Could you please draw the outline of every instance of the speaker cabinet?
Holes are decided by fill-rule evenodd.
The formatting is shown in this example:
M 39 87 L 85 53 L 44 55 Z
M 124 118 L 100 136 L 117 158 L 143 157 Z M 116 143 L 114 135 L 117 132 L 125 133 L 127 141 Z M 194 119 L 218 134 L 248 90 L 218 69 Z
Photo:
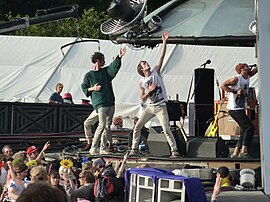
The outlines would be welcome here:
M 194 87 L 194 100 L 195 104 L 213 104 L 214 102 L 214 69 L 204 68 L 199 68 L 195 69 L 195 77 L 194 82 L 195 80 Z
M 214 114 L 214 104 L 198 104 L 190 103 L 189 106 L 189 135 L 192 136 L 197 136 L 204 137 L 205 132 L 209 124 L 206 124 L 213 118 Z
M 150 154 L 154 156 L 170 156 L 171 154 L 171 152 L 170 147 L 164 134 L 165 133 L 162 133 L 156 132 L 161 130 L 157 129 L 150 128 L 149 133 L 149 135 L 147 141 Z M 182 156 L 186 154 L 186 144 L 184 136 L 178 127 L 174 128 L 171 128 L 171 130 L 175 138 L 177 146 L 179 152 Z
M 187 156 L 192 158 L 201 157 L 228 157 L 229 153 L 229 149 L 225 142 L 222 138 L 218 137 L 219 138 L 192 138 L 188 141 L 187 146 Z

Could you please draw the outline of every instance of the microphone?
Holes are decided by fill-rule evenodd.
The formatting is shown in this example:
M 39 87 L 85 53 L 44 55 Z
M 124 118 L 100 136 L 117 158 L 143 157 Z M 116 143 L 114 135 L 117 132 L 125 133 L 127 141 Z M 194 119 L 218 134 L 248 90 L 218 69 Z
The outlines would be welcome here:
M 201 65 L 202 66 L 204 66 L 211 63 L 211 60 L 208 59 L 206 62 Z
M 254 65 L 249 65 L 249 67 L 257 67 L 257 64 L 252 64 Z

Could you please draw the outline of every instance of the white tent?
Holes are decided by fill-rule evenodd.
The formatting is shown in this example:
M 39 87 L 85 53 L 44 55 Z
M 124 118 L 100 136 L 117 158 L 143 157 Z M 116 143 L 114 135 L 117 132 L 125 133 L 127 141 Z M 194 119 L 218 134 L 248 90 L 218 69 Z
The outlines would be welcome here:
M 63 93 L 69 92 L 73 95 L 75 104 L 81 103 L 81 99 L 85 97 L 80 87 L 85 74 L 91 67 L 91 54 L 96 51 L 100 51 L 104 53 L 106 62 L 108 65 L 118 53 L 121 47 L 126 46 L 125 44 L 119 45 L 114 44 L 110 41 L 100 40 L 100 44 L 93 42 L 78 43 L 64 48 L 62 55 L 61 47 L 66 44 L 76 41 L 78 39 L 72 38 L 27 37 L 13 36 L 0 36 L 0 78 L 1 82 L 0 93 L 0 101 L 21 102 L 48 102 L 48 98 L 54 90 L 56 82 L 62 82 L 64 85 Z M 168 96 L 173 100 L 178 93 L 180 101 L 186 101 L 190 84 L 195 68 L 197 68 L 209 58 L 212 62 L 208 68 L 214 68 L 216 76 L 220 83 L 235 74 L 234 68 L 238 63 L 243 62 L 250 64 L 257 63 L 255 56 L 255 48 L 249 47 L 225 47 L 170 44 L 169 43 L 162 73 L 167 91 Z M 125 123 L 132 123 L 127 119 L 137 116 L 140 111 L 141 105 L 139 97 L 138 81 L 140 77 L 136 70 L 137 65 L 141 59 L 149 60 L 150 65 L 154 66 L 158 60 L 161 46 L 153 49 L 134 50 L 127 47 L 127 53 L 124 57 L 122 67 L 113 82 L 113 86 L 116 99 L 116 111 L 115 116 L 121 116 L 129 121 Z M 258 95 L 257 82 L 257 76 L 252 79 L 251 85 L 256 87 L 256 91 Z M 215 86 L 215 99 L 219 99 L 218 89 Z

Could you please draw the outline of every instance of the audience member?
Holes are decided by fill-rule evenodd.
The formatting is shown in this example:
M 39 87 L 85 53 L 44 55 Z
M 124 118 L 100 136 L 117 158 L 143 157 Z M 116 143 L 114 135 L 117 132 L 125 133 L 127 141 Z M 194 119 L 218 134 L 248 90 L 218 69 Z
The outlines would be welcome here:
M 30 171 L 30 175 L 31 183 L 43 182 L 47 182 L 48 181 L 48 177 L 47 172 L 45 167 L 41 165 L 33 167 Z
M 0 184 L 3 190 L 6 183 L 8 172 L 8 168 L 9 168 L 7 163 L 7 159 L 5 155 L 1 154 L 0 155 Z
M 40 152 L 39 153 L 39 149 L 35 146 L 30 146 L 26 151 L 27 156 L 28 160 L 28 162 L 26 163 L 28 167 L 32 167 L 38 165 L 40 165 L 45 151 L 50 147 L 50 141 L 47 141 Z
M 12 201 L 16 201 L 19 196 L 24 189 L 26 188 L 29 183 L 30 182 L 26 179 L 27 175 L 27 172 L 28 168 L 25 163 L 19 162 L 17 162 L 12 168 L 12 164 L 9 160 L 8 162 L 9 170 L 11 174 L 11 179 L 8 184 L 7 189 L 8 187 L 8 198 Z
M 57 83 L 55 87 L 56 92 L 55 92 L 51 95 L 49 99 L 49 103 L 56 103 L 61 104 L 63 103 L 63 99 L 61 95 L 61 93 L 63 89 L 63 84 L 61 83 Z
M 8 158 L 6 159 L 12 158 L 14 152 L 13 151 L 13 147 L 12 149 L 11 145 L 5 145 L 2 149 L 2 153 Z
M 79 200 L 86 199 L 84 200 L 94 201 L 94 176 L 91 170 L 83 170 L 79 175 L 79 177 L 80 187 L 78 188 L 75 187 L 74 182 L 70 177 L 71 169 L 69 169 L 68 173 L 64 173 L 63 176 L 64 181 L 65 179 L 65 189 L 68 195 L 72 200 L 73 202 L 73 200 L 78 198 Z
M 64 193 L 64 194 L 66 197 L 66 202 L 71 202 L 71 200 L 69 196 L 67 194 L 63 186 L 61 185 L 60 184 L 60 175 L 58 171 L 54 170 L 52 170 L 49 175 L 49 182 L 53 188 L 57 189 Z
M 65 196 L 61 190 L 55 189 L 52 187 L 47 183 L 41 182 L 37 182 L 39 183 L 34 183 L 29 185 L 21 194 L 16 201 L 17 202 L 66 202 L 66 200 Z

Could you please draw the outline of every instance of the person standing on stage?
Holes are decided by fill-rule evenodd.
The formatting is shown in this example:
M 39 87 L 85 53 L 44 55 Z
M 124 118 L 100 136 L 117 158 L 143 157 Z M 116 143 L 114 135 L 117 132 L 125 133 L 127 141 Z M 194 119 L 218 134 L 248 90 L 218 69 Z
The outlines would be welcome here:
M 103 54 L 99 52 L 95 52 L 92 56 L 92 63 L 94 64 L 92 70 L 87 73 L 84 78 L 82 85 L 82 89 L 86 96 L 91 96 L 92 104 L 95 111 L 92 112 L 87 119 L 91 119 L 91 117 L 96 117 L 96 111 L 98 114 L 98 119 L 99 123 L 94 136 L 90 151 L 89 151 L 92 156 L 98 154 L 98 149 L 100 140 L 101 140 L 100 147 L 100 154 L 105 154 L 110 153 L 106 147 L 107 140 L 111 140 L 111 133 L 110 128 L 115 109 L 115 99 L 113 90 L 112 85 L 112 81 L 115 77 L 119 70 L 121 66 L 121 58 L 126 54 L 126 48 L 121 48 L 119 54 L 111 64 L 107 67 L 103 67 L 105 63 L 105 59 Z M 104 130 L 107 130 L 107 137 L 103 134 Z M 91 134 L 91 131 L 85 131 L 86 134 Z M 83 127 L 86 129 L 90 129 L 92 127 Z M 91 121 L 83 123 L 91 124 Z
M 63 99 L 61 95 L 61 93 L 63 89 L 63 84 L 61 83 L 57 83 L 55 87 L 56 92 L 55 92 L 51 95 L 49 99 L 49 103 L 56 103 L 61 104 L 63 103 Z
M 249 158 L 250 156 L 248 153 L 248 147 L 251 145 L 255 129 L 255 127 L 249 117 L 245 114 L 245 109 L 247 102 L 249 87 L 250 82 L 250 78 L 258 72 L 257 64 L 254 69 L 245 63 L 240 63 L 234 68 L 238 74 L 222 83 L 221 87 L 224 91 L 229 92 L 229 95 L 227 107 L 229 115 L 235 120 L 240 127 L 240 136 L 237 143 L 231 158 L 241 157 L 242 158 Z
M 138 146 L 140 138 L 142 128 L 149 120 L 155 116 L 159 119 L 165 136 L 166 136 L 168 142 L 171 149 L 171 158 L 175 158 L 179 156 L 178 147 L 177 149 L 176 141 L 170 129 L 168 113 L 166 103 L 168 99 L 163 81 L 160 73 L 165 55 L 167 42 L 170 33 L 166 32 L 162 34 L 162 41 L 163 41 L 161 53 L 160 57 L 156 66 L 151 70 L 150 66 L 147 61 L 140 61 L 137 68 L 138 73 L 142 76 L 139 87 L 140 89 L 140 96 L 142 101 L 144 102 L 149 98 L 149 102 L 147 107 L 140 117 L 134 128 L 132 147 L 132 149 L 130 152 L 130 156 L 134 156 L 134 155 L 138 154 Z

